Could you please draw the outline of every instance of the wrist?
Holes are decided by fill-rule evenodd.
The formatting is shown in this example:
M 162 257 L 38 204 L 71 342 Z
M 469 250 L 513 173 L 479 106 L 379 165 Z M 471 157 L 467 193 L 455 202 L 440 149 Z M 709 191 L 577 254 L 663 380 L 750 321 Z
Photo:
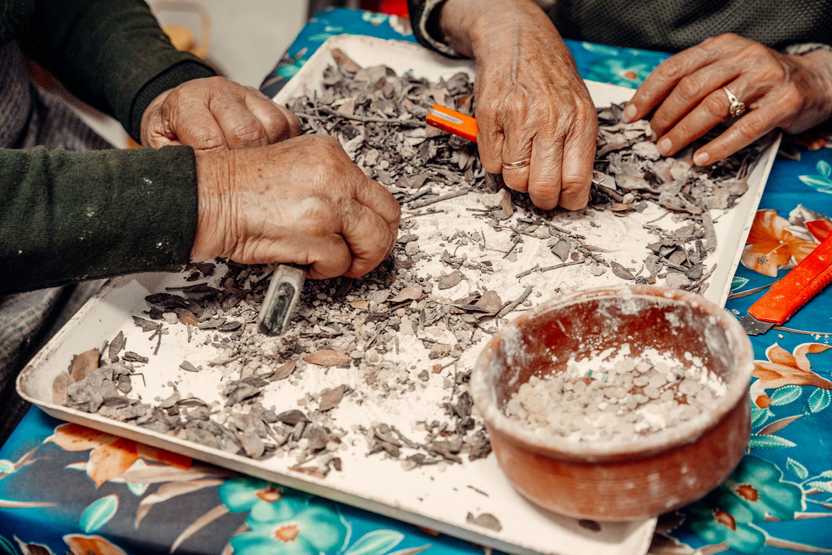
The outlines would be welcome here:
M 829 117 L 832 113 L 832 50 L 826 49 L 820 49 L 801 55 L 793 55 L 793 58 L 808 71 L 811 76 L 809 84 L 817 93 L 822 105 L 821 110 Z
M 204 261 L 225 255 L 230 250 L 225 247 L 231 237 L 229 226 L 230 203 L 231 159 L 232 153 L 228 151 L 219 151 L 205 152 L 195 151 L 197 183 L 197 193 L 198 203 L 196 232 L 191 252 L 191 261 Z
M 442 9 L 440 16 L 440 28 L 454 50 L 463 54 L 476 57 L 478 53 L 485 53 L 490 50 L 503 50 L 507 41 L 511 42 L 518 32 L 528 31 L 535 26 L 533 22 L 535 18 L 542 18 L 548 21 L 548 17 L 533 0 L 447 0 Z

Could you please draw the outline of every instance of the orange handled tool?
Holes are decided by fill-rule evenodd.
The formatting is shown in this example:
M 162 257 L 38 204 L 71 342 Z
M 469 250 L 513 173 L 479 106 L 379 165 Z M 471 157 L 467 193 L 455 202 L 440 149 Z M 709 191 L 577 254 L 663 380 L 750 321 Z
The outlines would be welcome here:
M 476 143 L 478 130 L 476 119 L 440 104 L 433 104 L 430 109 L 426 118 L 426 122 L 430 125 Z
M 832 235 L 830 235 L 782 279 L 774 284 L 769 290 L 749 308 L 748 315 L 741 320 L 747 332 L 752 335 L 764 333 L 774 326 L 783 324 L 808 302 L 832 282 Z

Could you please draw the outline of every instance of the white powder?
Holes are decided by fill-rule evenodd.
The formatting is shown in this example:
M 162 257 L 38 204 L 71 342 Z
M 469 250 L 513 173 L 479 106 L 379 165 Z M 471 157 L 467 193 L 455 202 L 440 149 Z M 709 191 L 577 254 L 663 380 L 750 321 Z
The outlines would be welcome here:
M 564 371 L 542 378 L 535 376 L 521 386 L 506 405 L 506 414 L 541 434 L 553 435 L 581 441 L 627 440 L 665 429 L 689 420 L 708 409 L 727 390 L 724 381 L 706 368 L 700 358 L 686 352 L 681 360 L 651 348 L 636 356 L 632 354 L 630 345 L 626 344 L 617 350 L 609 349 L 586 358 L 569 360 Z

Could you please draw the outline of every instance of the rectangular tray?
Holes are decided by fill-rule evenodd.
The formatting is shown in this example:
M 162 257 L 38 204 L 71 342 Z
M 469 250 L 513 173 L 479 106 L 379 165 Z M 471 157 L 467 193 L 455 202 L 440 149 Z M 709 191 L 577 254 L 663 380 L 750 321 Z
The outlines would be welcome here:
M 645 553 L 649 546 L 656 519 L 628 523 L 602 524 L 600 532 L 586 530 L 576 520 L 542 512 L 516 493 L 499 470 L 493 454 L 486 459 L 443 467 L 432 466 L 406 471 L 396 462 L 366 455 L 366 445 L 341 453 L 344 469 L 321 479 L 289 470 L 295 459 L 281 456 L 259 462 L 54 404 L 52 400 L 52 383 L 58 374 L 65 371 L 73 355 L 103 343 L 123 331 L 130 349 L 147 344 L 147 337 L 132 324 L 130 316 L 145 308 L 144 297 L 167 287 L 187 284 L 179 274 L 142 274 L 110 280 L 31 361 L 17 379 L 20 395 L 56 418 L 84 425 L 189 456 L 193 458 L 272 481 L 509 552 L 611 555 Z M 410 69 L 417 75 L 435 79 L 461 71 L 473 72 L 471 63 L 444 59 L 414 44 L 344 35 L 328 39 L 274 99 L 281 102 L 318 87 L 324 68 L 332 62 L 331 49 L 339 48 L 361 65 L 387 64 L 400 73 Z M 723 214 L 716 225 L 719 242 L 714 258 L 720 263 L 710 279 L 706 297 L 723 304 L 777 149 L 777 142 L 768 149 L 752 173 L 749 191 L 733 209 Z M 165 383 L 173 379 L 185 383 L 191 392 L 207 400 L 217 398 L 218 377 L 205 370 L 198 380 L 177 368 L 183 358 L 197 364 L 215 358 L 213 348 L 188 343 L 183 331 L 172 325 L 159 353 L 143 370 L 148 383 L 142 393 L 144 397 L 165 396 Z M 590 82 L 589 89 L 597 105 L 626 100 L 633 93 L 630 89 Z M 305 377 L 302 389 L 268 393 L 267 401 L 275 401 L 275 395 L 299 395 L 345 381 L 342 375 L 338 382 L 327 382 L 327 375 Z M 466 522 L 467 513 L 489 512 L 498 517 L 503 529 L 497 533 Z M 390 407 L 363 405 L 362 416 L 385 413 Z M 616 278 L 586 278 L 587 286 L 608 283 Z M 518 264 L 533 265 L 533 248 Z M 413 399 L 399 410 L 415 410 L 419 399 Z M 429 226 L 446 227 L 448 219 L 440 219 Z M 643 236 L 623 234 L 632 241 L 644 241 Z M 466 195 L 457 203 L 462 207 L 470 195 Z

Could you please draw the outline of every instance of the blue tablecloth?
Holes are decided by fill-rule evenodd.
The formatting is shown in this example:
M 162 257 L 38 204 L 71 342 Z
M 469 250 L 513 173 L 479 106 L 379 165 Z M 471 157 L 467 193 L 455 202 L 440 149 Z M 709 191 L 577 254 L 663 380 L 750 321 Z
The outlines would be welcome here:
M 0 451 L 0 553 L 150 554 L 155 552 L 262 554 L 344 553 L 349 554 L 480 553 L 482 548 L 366 512 L 225 471 L 73 425 L 59 423 L 33 408 Z M 787 325 L 792 331 L 776 330 L 752 339 L 757 357 L 752 395 L 753 434 L 748 454 L 730 479 L 706 498 L 680 512 L 662 517 L 651 552 L 669 554 L 733 552 L 740 553 L 832 553 L 832 471 L 832 354 L 827 333 L 832 332 L 832 290 L 815 299 Z M 730 307 L 741 314 L 760 293 L 742 295 L 774 280 L 832 230 L 832 166 L 832 152 L 826 139 L 814 137 L 814 152 L 788 144 L 774 167 L 741 266 L 734 279 Z M 405 21 L 381 15 L 349 10 L 333 10 L 320 15 L 307 25 L 263 85 L 263 90 L 273 95 L 325 39 L 340 32 L 412 40 Z M 635 88 L 666 55 L 658 53 L 572 42 L 568 43 L 583 77 Z

